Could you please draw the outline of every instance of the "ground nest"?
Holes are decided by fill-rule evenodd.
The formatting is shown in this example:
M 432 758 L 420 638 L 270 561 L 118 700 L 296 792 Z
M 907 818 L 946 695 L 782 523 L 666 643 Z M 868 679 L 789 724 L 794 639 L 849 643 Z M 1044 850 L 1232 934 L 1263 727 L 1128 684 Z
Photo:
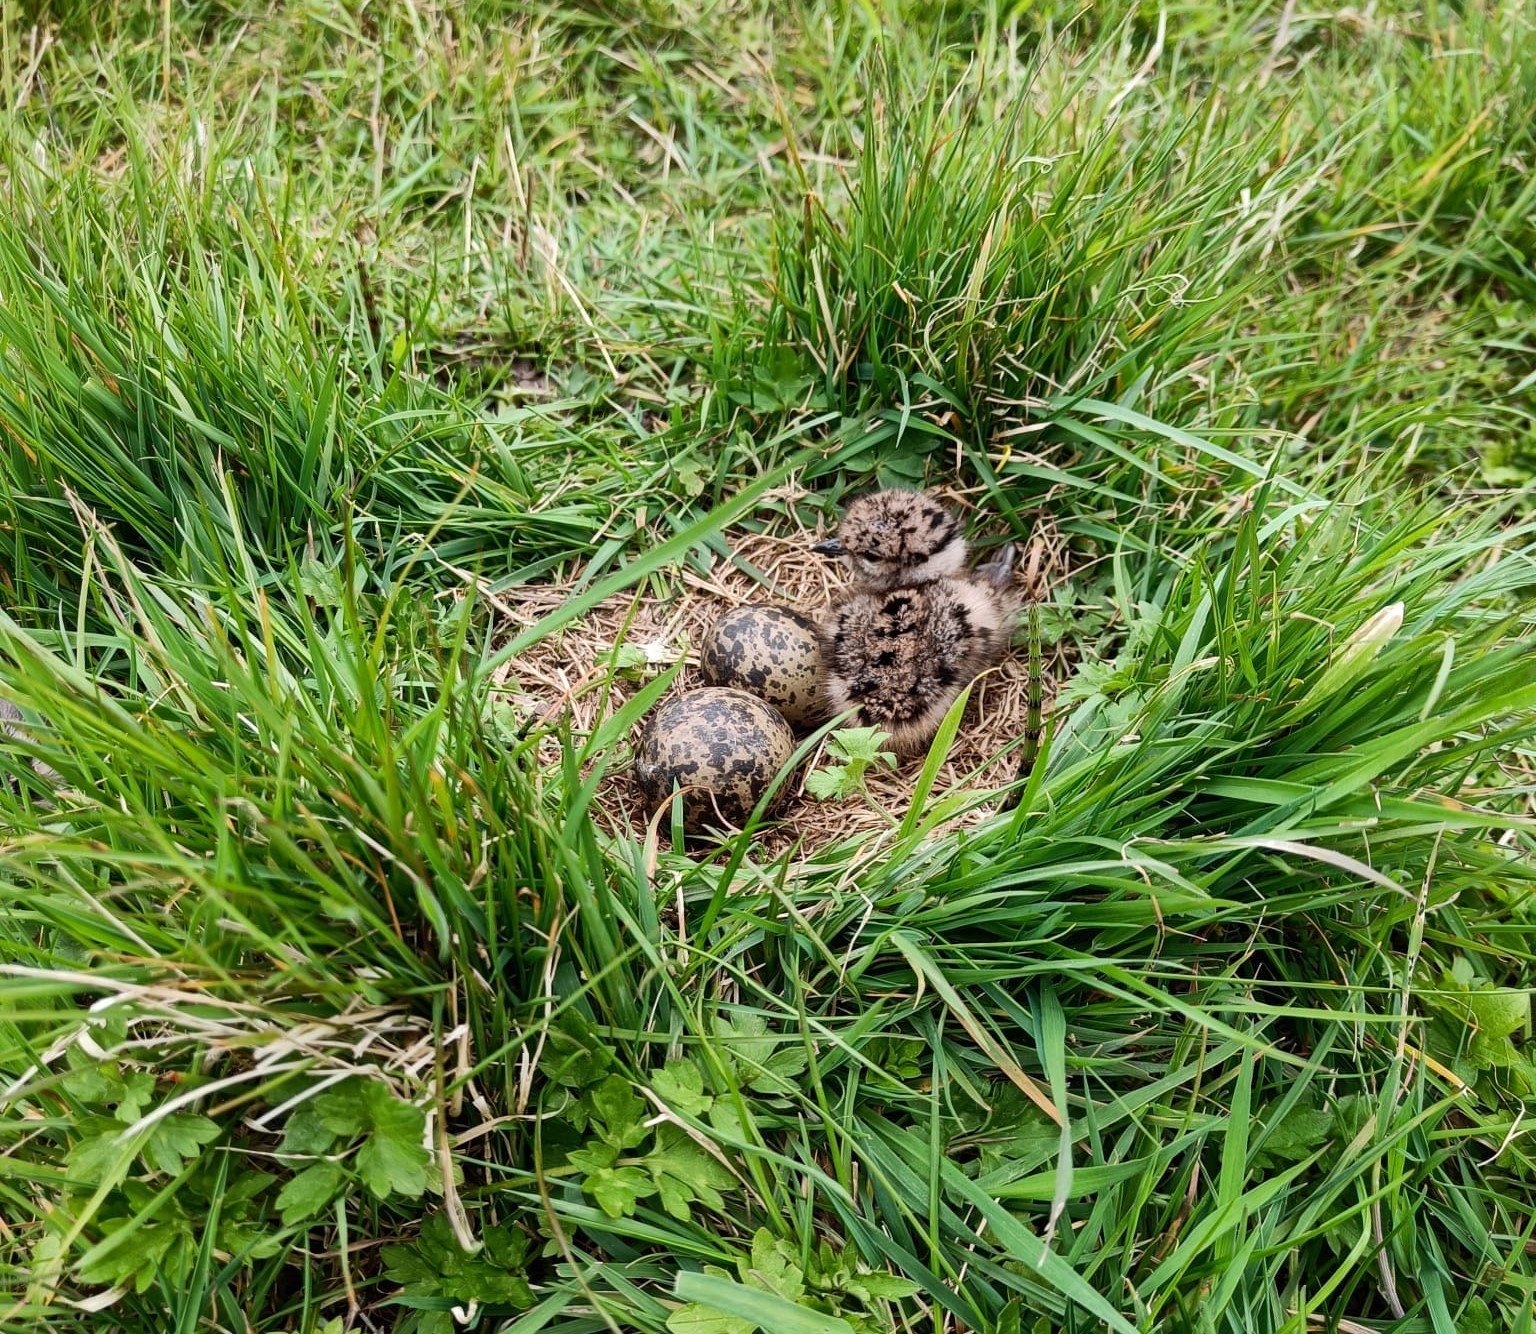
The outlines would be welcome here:
M 769 532 L 725 531 L 729 557 L 718 557 L 706 576 L 686 568 L 671 572 L 668 596 L 631 590 L 604 601 L 563 631 L 544 640 L 503 666 L 496 677 L 497 692 L 523 716 L 552 721 L 566 713 L 577 735 L 589 734 L 639 690 L 653 673 L 681 659 L 684 665 L 672 693 L 703 685 L 696 650 L 705 632 L 724 611 L 749 603 L 779 603 L 818 616 L 845 580 L 842 566 L 810 551 L 811 544 L 826 536 L 776 514 Z M 1016 750 L 1001 755 L 1026 729 L 1028 673 L 1025 648 L 1018 645 L 976 684 L 957 739 L 938 774 L 930 801 L 956 790 L 983 792 L 1011 781 L 1017 769 Z M 775 826 L 753 840 L 760 854 L 771 856 L 797 845 L 802 853 L 851 836 L 888 830 L 907 813 L 924 762 L 921 757 L 903 761 L 898 769 L 869 770 L 867 799 L 817 800 L 804 792 L 804 774 L 826 761 L 822 746 L 795 777 Z M 1067 575 L 1067 547 L 1055 528 L 1043 519 L 1019 545 L 1018 584 L 1027 601 L 1044 600 Z M 594 802 L 594 817 L 613 834 L 644 838 L 652 813 L 633 779 L 627 752 L 613 765 Z M 571 585 L 539 584 L 515 590 L 496 599 L 507 640 L 551 613 L 572 595 Z M 1041 673 L 1047 706 L 1062 665 L 1048 654 Z M 610 670 L 618 644 L 631 666 L 613 677 Z M 781 491 L 768 498 L 793 499 L 804 492 Z M 961 496 L 945 497 L 963 509 Z

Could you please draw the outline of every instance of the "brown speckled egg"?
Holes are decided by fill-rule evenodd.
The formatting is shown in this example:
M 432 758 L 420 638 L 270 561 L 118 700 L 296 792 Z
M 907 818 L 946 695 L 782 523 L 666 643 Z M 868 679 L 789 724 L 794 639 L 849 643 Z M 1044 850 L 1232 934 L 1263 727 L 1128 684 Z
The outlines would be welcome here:
M 824 720 L 819 684 L 820 659 L 816 625 L 810 617 L 788 607 L 749 604 L 728 611 L 720 617 L 701 643 L 700 659 L 703 675 L 712 685 L 732 687 L 752 693 L 776 707 L 793 727 L 809 730 Z
M 669 800 L 676 785 L 684 790 L 684 828 L 694 834 L 706 827 L 741 826 L 794 749 L 794 736 L 779 711 L 755 696 L 735 689 L 712 687 L 693 690 L 668 700 L 655 711 L 640 736 L 635 759 L 635 774 L 653 808 Z

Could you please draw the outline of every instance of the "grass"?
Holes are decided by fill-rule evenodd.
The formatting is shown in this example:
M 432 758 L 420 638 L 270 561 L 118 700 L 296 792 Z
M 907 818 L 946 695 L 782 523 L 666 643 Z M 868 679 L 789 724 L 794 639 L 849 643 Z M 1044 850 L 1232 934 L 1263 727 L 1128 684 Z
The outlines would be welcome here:
M 0 1323 L 15 1331 L 785 1331 L 1479 1334 L 1534 1326 L 1531 989 L 1536 882 L 1531 164 L 1536 153 L 1530 16 L 1519 6 L 1332 9 L 1194 0 L 1163 8 L 868 3 L 146 5 L 122 0 L 0 16 L 0 691 L 25 717 L 0 750 Z M 558 712 L 531 718 L 495 681 L 617 591 L 671 605 L 750 528 L 830 518 L 849 493 L 893 480 L 964 486 L 993 537 L 1049 522 L 1071 555 L 1038 630 L 1065 662 L 1039 751 L 1002 791 L 936 787 L 879 831 L 773 854 L 749 834 L 702 852 L 591 819 L 665 673 L 584 728 Z M 570 600 L 514 634 L 497 605 L 557 582 Z

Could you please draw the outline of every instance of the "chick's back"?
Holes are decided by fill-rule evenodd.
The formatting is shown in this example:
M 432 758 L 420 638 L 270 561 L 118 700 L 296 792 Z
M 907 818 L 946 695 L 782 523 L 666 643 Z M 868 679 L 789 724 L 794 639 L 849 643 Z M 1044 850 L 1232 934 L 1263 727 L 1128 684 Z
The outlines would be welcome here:
M 932 583 L 877 592 L 856 592 L 832 604 L 821 626 L 824 686 L 830 710 L 838 713 L 857 706 L 863 722 L 887 729 L 898 752 L 911 753 L 924 748 L 962 687 L 999 658 L 1009 639 L 1008 609 L 987 590 L 969 581 L 942 579 Z

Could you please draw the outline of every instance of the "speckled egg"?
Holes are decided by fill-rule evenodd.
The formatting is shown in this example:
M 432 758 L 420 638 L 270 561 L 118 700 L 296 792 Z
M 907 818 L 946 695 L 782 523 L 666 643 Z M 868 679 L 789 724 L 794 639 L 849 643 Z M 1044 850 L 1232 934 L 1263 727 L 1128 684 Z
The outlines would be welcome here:
M 761 699 L 738 689 L 711 687 L 693 690 L 668 700 L 653 712 L 640 737 L 635 756 L 635 773 L 642 790 L 654 807 L 670 799 L 675 786 L 684 789 L 684 828 L 694 834 L 706 827 L 741 826 L 794 749 L 794 736 L 780 712 Z
M 703 676 L 712 684 L 748 691 L 776 707 L 794 728 L 810 729 L 824 720 L 819 687 L 820 663 L 815 621 L 792 608 L 768 605 L 746 605 L 724 612 L 704 638 L 699 652 Z

